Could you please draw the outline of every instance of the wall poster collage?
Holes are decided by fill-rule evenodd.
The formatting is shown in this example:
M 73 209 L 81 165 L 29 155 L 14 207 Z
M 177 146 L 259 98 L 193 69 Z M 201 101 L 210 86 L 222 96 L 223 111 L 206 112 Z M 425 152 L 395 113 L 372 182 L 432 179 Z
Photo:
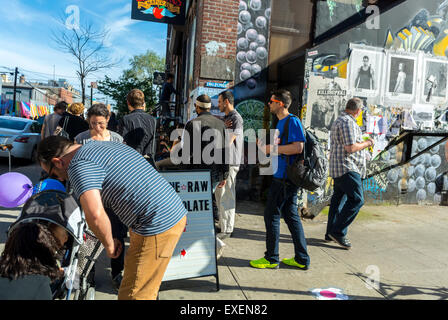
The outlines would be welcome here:
M 427 53 L 392 50 L 350 43 L 350 54 L 346 63 L 346 78 L 342 78 L 340 70 L 332 70 L 336 65 L 321 65 L 329 70 L 325 75 L 317 72 L 310 72 L 306 80 L 306 110 L 303 121 L 305 128 L 310 128 L 329 151 L 331 126 L 335 120 L 345 108 L 346 102 L 353 97 L 359 97 L 365 101 L 362 114 L 357 120 L 363 132 L 371 136 L 375 141 L 375 146 L 372 152 L 368 172 L 377 172 L 379 168 L 374 166 L 387 166 L 397 163 L 401 158 L 398 146 L 382 153 L 394 135 L 398 133 L 399 125 L 414 129 L 438 130 L 435 125 L 437 110 L 446 108 L 448 101 L 448 59 L 444 57 L 436 57 Z M 435 190 L 435 179 L 447 169 L 448 153 L 448 144 L 436 144 L 441 138 L 421 137 L 412 146 L 413 150 L 424 151 L 425 147 L 434 144 L 434 148 L 409 163 L 363 181 L 366 197 L 378 201 L 396 199 L 405 188 L 408 192 L 400 197 L 407 203 L 426 201 L 439 203 Z M 308 208 L 324 203 L 331 197 L 331 188 L 326 187 L 307 195 Z M 393 131 L 398 122 L 397 132 Z M 316 55 L 317 49 L 312 53 Z
M 437 57 L 420 51 L 414 52 L 387 50 L 381 48 L 350 44 L 351 52 L 348 65 L 348 73 L 349 93 L 353 96 L 365 98 L 367 105 L 379 105 L 407 109 L 413 117 L 418 127 L 424 129 L 432 129 L 434 118 L 434 107 L 443 106 L 448 102 L 448 83 L 447 79 L 448 67 L 448 59 L 444 57 Z
M 389 50 L 357 44 L 350 44 L 351 51 L 347 67 L 347 80 L 336 76 L 330 77 L 310 73 L 308 80 L 307 97 L 307 106 L 304 125 L 315 129 L 322 138 L 328 137 L 332 122 L 345 107 L 346 101 L 352 97 L 361 97 L 365 102 L 365 106 L 384 109 L 390 113 L 392 109 L 406 110 L 414 120 L 408 125 L 412 128 L 433 129 L 435 108 L 445 107 L 448 101 L 448 59 L 444 57 L 438 57 L 422 52 L 412 52 Z M 372 132 L 384 131 L 378 124 L 384 127 L 384 123 L 376 123 L 372 129 L 373 119 L 364 114 L 363 119 L 360 123 L 361 127 L 366 126 L 365 131 Z M 379 116 L 375 110 L 369 116 Z M 367 130 L 370 126 L 371 130 Z

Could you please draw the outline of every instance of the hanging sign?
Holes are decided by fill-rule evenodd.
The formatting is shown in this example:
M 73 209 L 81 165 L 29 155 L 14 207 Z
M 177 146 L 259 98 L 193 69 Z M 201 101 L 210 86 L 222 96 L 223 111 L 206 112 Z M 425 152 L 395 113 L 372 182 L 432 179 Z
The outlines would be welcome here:
M 131 19 L 155 22 L 177 25 L 185 25 L 185 8 L 187 0 L 132 0 L 132 8 Z
M 187 217 L 187 223 L 184 231 L 175 249 L 164 276 L 163 281 L 184 279 L 214 275 L 217 280 L 217 287 L 219 288 L 217 263 L 216 254 L 216 240 L 214 228 L 213 212 L 212 191 L 210 171 L 171 171 L 161 172 L 161 174 L 171 185 L 181 198 L 188 212 Z
M 213 88 L 226 89 L 227 89 L 228 83 L 227 81 L 223 83 L 213 82 L 206 82 L 205 87 Z

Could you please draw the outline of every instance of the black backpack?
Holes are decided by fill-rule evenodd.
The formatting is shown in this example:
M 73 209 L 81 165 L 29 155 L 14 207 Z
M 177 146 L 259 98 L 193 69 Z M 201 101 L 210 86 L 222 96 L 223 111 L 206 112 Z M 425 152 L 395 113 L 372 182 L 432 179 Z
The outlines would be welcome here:
M 288 162 L 287 160 L 286 176 L 289 181 L 296 186 L 310 191 L 314 191 L 323 186 L 327 179 L 328 175 L 328 160 L 324 151 L 317 137 L 309 131 L 304 129 L 306 141 L 304 144 L 303 152 L 297 156 L 293 163 L 289 165 L 289 156 L 287 156 Z M 286 136 L 286 145 L 289 137 L 289 122 L 291 118 L 290 116 L 286 121 L 282 136 Z

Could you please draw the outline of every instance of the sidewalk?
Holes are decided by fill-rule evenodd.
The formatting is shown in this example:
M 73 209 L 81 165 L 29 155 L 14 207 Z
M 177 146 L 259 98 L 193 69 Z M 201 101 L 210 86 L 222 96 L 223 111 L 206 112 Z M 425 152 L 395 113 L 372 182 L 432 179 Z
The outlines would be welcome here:
M 236 226 L 233 237 L 225 240 L 227 245 L 222 258 L 218 260 L 220 291 L 216 293 L 216 280 L 214 276 L 172 282 L 163 284 L 159 296 L 161 300 L 266 300 L 316 299 L 311 290 L 318 288 L 340 288 L 349 299 L 448 299 L 448 215 L 448 208 L 439 206 L 365 206 L 349 230 L 349 234 L 353 247 L 349 252 L 332 243 L 324 243 L 323 238 L 326 228 L 327 214 L 321 214 L 312 221 L 303 221 L 311 263 L 310 270 L 302 271 L 281 264 L 278 270 L 260 270 L 249 267 L 249 260 L 257 259 L 263 256 L 265 249 L 265 239 L 263 213 L 263 206 L 252 202 L 244 201 L 238 203 L 237 209 Z M 288 228 L 282 219 L 280 246 L 281 259 L 293 257 L 293 247 Z M 109 295 L 102 295 L 100 286 L 97 299 L 110 299 Z M 379 271 L 379 283 L 375 283 L 372 279 L 375 271 Z
M 303 271 L 281 264 L 278 270 L 260 270 L 249 267 L 249 260 L 257 259 L 263 256 L 265 249 L 265 234 L 262 205 L 246 201 L 238 202 L 237 211 L 236 226 L 233 237 L 225 240 L 227 245 L 222 258 L 218 260 L 220 291 L 216 292 L 216 280 L 214 276 L 163 283 L 159 296 L 160 300 L 312 300 L 317 298 L 310 292 L 314 289 L 338 288 L 351 300 L 382 299 L 448 299 L 448 237 L 448 208 L 440 206 L 414 206 L 410 205 L 390 206 L 365 206 L 349 230 L 348 236 L 354 247 L 348 251 L 337 246 L 333 243 L 324 243 L 323 238 L 326 227 L 326 214 L 322 213 L 312 221 L 303 221 L 311 261 L 310 270 Z M 107 300 L 116 299 L 116 294 L 112 288 L 108 270 L 109 262 L 103 253 L 97 265 L 96 281 L 97 285 L 96 300 Z M 293 245 L 287 228 L 282 219 L 280 245 L 280 259 L 293 257 Z M 5 240 L 4 231 L 9 223 L 14 220 L 19 210 L 0 210 L 0 252 Z

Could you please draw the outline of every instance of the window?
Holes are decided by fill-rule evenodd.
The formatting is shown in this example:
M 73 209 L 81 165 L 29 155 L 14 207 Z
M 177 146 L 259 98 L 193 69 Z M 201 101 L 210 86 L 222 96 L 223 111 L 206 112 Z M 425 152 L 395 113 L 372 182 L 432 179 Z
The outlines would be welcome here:
M 17 121 L 9 119 L 0 119 L 0 129 L 9 129 L 21 131 L 22 130 L 26 127 L 27 122 L 23 121 Z
M 41 133 L 42 127 L 42 125 L 38 122 L 33 122 L 31 125 L 30 129 L 31 133 Z

